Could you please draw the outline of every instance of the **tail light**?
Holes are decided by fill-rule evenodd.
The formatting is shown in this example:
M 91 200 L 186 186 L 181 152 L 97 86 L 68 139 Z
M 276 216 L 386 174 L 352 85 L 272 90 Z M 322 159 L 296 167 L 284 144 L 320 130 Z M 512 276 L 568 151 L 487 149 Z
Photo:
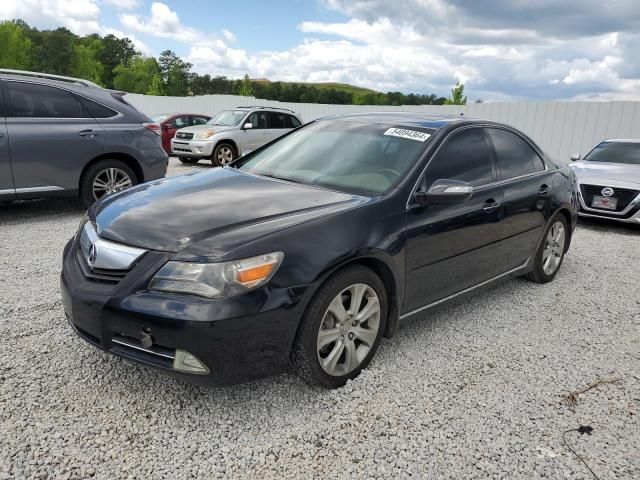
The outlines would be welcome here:
M 148 123 L 143 123 L 142 125 L 149 130 L 157 134 L 157 135 L 161 135 L 161 127 L 158 123 L 146 122 Z

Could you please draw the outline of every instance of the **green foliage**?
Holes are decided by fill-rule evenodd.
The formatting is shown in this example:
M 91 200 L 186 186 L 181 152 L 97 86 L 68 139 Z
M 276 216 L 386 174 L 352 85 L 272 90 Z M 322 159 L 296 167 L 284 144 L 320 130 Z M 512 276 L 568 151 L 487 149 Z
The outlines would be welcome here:
M 237 89 L 237 94 L 241 96 L 254 96 L 254 91 L 253 84 L 250 79 L 249 75 L 245 75 L 242 81 L 239 82 Z
M 29 39 L 25 28 L 21 24 L 14 22 L 9 21 L 5 22 L 0 22 L 0 64 L 3 68 L 18 69 L 28 69 L 30 65 L 31 40 Z
M 452 89 L 450 98 L 446 99 L 445 104 L 448 105 L 466 105 L 467 98 L 464 94 L 464 85 L 458 81 L 453 89 Z
M 136 93 L 147 94 L 153 85 L 154 91 L 164 92 L 164 84 L 162 80 L 160 68 L 155 58 L 151 57 L 144 57 L 139 55 L 132 58 L 129 62 L 129 66 L 119 65 L 114 69 L 113 85 L 116 89 L 131 93 Z
M 81 37 L 64 28 L 52 30 L 39 30 L 31 27 L 21 20 L 0 23 L 0 68 L 11 68 L 74 76 L 92 81 L 107 88 L 114 88 L 132 93 L 179 96 L 215 94 L 235 94 L 277 101 L 331 104 L 381 105 L 418 105 L 465 104 L 464 85 L 457 83 L 449 99 L 432 94 L 426 95 L 391 92 L 383 93 L 368 89 L 340 83 L 306 83 L 272 82 L 265 80 L 252 80 L 247 74 L 241 79 L 230 79 L 224 76 L 199 75 L 191 71 L 192 65 L 170 50 L 163 51 L 158 59 L 147 57 L 136 51 L 132 41 L 127 38 L 118 38 L 111 34 L 104 36 L 96 34 Z

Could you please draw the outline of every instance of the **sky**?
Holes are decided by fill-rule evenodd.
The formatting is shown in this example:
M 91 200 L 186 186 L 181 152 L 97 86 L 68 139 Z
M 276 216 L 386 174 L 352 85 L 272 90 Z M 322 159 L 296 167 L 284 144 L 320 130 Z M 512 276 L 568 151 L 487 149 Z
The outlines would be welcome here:
M 470 101 L 481 98 L 487 101 L 522 100 L 640 100 L 640 0 L 233 0 L 184 0 L 180 1 L 116 0 L 2 0 L 0 19 L 20 18 L 38 28 L 66 27 L 77 34 L 106 33 L 130 37 L 141 52 L 154 56 L 169 48 L 191 63 L 195 72 L 238 78 L 248 74 L 253 78 L 267 78 L 274 81 L 344 82 L 381 91 L 446 95 L 457 81 L 463 82 Z

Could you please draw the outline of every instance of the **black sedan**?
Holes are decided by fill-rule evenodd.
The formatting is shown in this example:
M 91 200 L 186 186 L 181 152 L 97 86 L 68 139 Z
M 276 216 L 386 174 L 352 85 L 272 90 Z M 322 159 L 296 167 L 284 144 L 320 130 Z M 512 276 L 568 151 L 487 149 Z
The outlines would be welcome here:
M 392 113 L 343 115 L 319 120 L 302 127 L 223 168 L 147 183 L 97 202 L 65 248 L 61 284 L 64 309 L 72 327 L 83 339 L 105 351 L 165 370 L 193 381 L 220 384 L 237 383 L 293 369 L 308 383 L 336 388 L 355 376 L 371 361 L 383 336 L 391 338 L 401 320 L 501 279 L 523 275 L 540 284 L 553 280 L 568 249 L 576 223 L 578 199 L 574 174 L 569 168 L 556 165 L 523 133 L 502 124 L 459 117 Z

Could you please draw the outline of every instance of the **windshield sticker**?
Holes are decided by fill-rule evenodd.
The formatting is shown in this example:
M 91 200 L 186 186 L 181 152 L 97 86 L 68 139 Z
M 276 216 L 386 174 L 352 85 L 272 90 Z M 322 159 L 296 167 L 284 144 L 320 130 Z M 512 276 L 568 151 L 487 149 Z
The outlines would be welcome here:
M 417 141 L 424 142 L 430 137 L 430 134 L 418 131 L 411 130 L 398 128 L 390 128 L 383 134 L 386 135 L 415 140 Z

